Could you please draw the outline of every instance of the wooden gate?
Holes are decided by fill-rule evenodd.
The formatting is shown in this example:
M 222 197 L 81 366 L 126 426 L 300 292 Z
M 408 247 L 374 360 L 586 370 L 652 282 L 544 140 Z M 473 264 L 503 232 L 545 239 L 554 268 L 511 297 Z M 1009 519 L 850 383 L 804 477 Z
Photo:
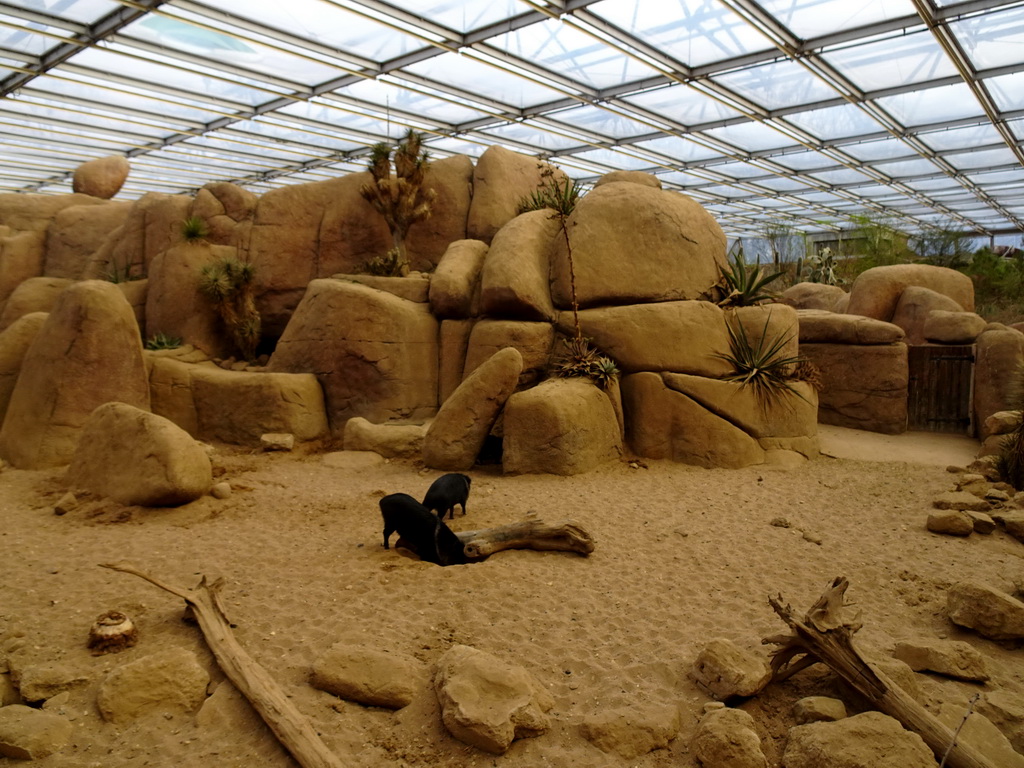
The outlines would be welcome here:
M 971 414 L 974 350 L 974 345 L 955 346 L 945 345 L 910 345 L 909 350 L 908 429 L 967 434 L 973 433 Z

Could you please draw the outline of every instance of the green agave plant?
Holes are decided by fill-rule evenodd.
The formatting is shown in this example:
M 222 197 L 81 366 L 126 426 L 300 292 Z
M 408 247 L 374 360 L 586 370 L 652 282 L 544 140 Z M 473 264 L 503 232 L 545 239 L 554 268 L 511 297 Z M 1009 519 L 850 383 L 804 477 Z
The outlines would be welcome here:
M 550 209 L 559 217 L 567 217 L 572 213 L 581 195 L 581 190 L 572 179 L 565 178 L 563 182 L 559 182 L 549 175 L 545 177 L 543 185 L 519 200 L 516 212 L 520 214 L 532 211 Z
M 150 337 L 146 342 L 145 347 L 148 350 L 158 350 L 175 349 L 181 346 L 183 340 L 179 337 L 173 337 L 161 332 L 159 332 Z
M 209 228 L 206 222 L 202 217 L 196 216 L 190 216 L 182 221 L 181 228 L 182 237 L 187 241 L 191 242 L 203 240 L 209 235 Z
M 730 353 L 715 355 L 731 364 L 735 372 L 723 378 L 727 381 L 737 382 L 743 387 L 750 387 L 762 409 L 766 410 L 789 394 L 807 400 L 793 385 L 794 380 L 793 371 L 806 359 L 800 356 L 784 356 L 783 352 L 792 335 L 780 334 L 773 336 L 769 333 L 770 312 L 758 339 L 749 338 L 743 325 L 736 319 L 726 321 L 726 327 L 730 337 Z
M 588 378 L 604 390 L 618 378 L 620 371 L 615 361 L 603 354 L 593 347 L 588 339 L 575 337 L 570 339 L 565 339 L 566 350 L 562 356 L 555 364 L 553 370 L 554 375 L 561 378 L 571 378 L 575 377 Z
M 783 276 L 785 272 L 762 273 L 760 263 L 749 266 L 744 261 L 742 247 L 734 251 L 733 261 L 727 269 L 722 269 L 722 276 L 729 294 L 718 305 L 723 306 L 752 306 L 767 300 L 774 299 L 774 294 L 765 290 L 766 286 Z

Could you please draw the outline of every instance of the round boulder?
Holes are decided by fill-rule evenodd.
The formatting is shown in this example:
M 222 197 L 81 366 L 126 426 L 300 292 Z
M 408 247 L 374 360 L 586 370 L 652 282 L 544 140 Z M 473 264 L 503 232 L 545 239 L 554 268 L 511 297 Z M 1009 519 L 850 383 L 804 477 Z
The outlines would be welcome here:
M 130 170 L 129 160 L 122 156 L 109 156 L 85 162 L 75 170 L 73 178 L 73 191 L 104 199 L 110 199 L 120 190 L 126 180 Z
M 892 320 L 901 295 L 908 286 L 918 286 L 930 289 L 955 301 L 963 311 L 974 312 L 974 294 L 973 283 L 969 277 L 953 269 L 925 264 L 899 264 L 871 268 L 859 275 L 851 287 L 847 313 L 879 319 L 888 322 Z

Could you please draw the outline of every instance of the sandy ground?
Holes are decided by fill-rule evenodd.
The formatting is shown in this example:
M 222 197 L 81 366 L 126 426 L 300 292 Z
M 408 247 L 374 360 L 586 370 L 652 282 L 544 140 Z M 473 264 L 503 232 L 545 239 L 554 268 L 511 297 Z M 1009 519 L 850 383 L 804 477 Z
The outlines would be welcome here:
M 766 601 L 778 593 L 803 612 L 834 577 L 845 575 L 864 623 L 860 645 L 887 656 L 897 641 L 914 638 L 965 639 L 987 656 L 993 680 L 981 686 L 921 676 L 929 695 L 964 700 L 976 690 L 1006 689 L 1024 694 L 1020 645 L 994 643 L 953 627 L 944 616 L 945 589 L 967 577 L 1013 592 L 1024 588 L 1024 546 L 1002 533 L 960 539 L 929 534 L 924 527 L 932 498 L 953 484 L 947 465 L 968 463 L 977 444 L 965 439 L 913 434 L 896 438 L 823 428 L 823 457 L 794 469 L 706 470 L 667 462 L 615 463 L 583 476 L 503 476 L 494 468 L 476 468 L 468 514 L 453 521 L 456 531 L 516 521 L 532 509 L 549 521 L 571 517 L 594 534 L 597 550 L 590 556 L 509 550 L 477 564 L 441 568 L 382 550 L 378 497 L 401 490 L 420 498 L 436 475 L 407 460 L 368 467 L 341 454 L 261 454 L 219 448 L 215 465 L 235 491 L 226 501 L 207 497 L 180 509 L 155 510 L 105 505 L 56 517 L 52 507 L 63 492 L 59 472 L 4 471 L 0 476 L 0 645 L 18 668 L 59 665 L 86 679 L 57 710 L 74 721 L 74 737 L 61 753 L 32 763 L 42 768 L 296 765 L 220 673 L 196 626 L 182 622 L 182 601 L 134 577 L 101 568 L 100 563 L 126 559 L 168 582 L 194 587 L 201 575 L 225 577 L 224 604 L 240 642 L 281 684 L 346 766 L 588 766 L 696 767 L 689 744 L 707 696 L 689 677 L 694 657 L 708 640 L 720 636 L 765 655 L 760 639 L 785 629 Z M 344 702 L 307 684 L 311 662 L 339 639 L 409 654 L 430 665 L 452 644 L 465 643 L 526 667 L 553 695 L 552 728 L 540 737 L 517 741 L 504 757 L 478 752 L 447 735 L 429 687 L 398 713 Z M 210 672 L 215 693 L 198 715 L 151 716 L 127 725 L 104 723 L 95 707 L 97 685 L 115 666 L 173 646 L 192 650 Z M 579 725 L 586 716 L 610 709 L 663 701 L 679 705 L 683 729 L 670 746 L 630 761 L 604 754 L 581 736 Z M 743 704 L 757 721 L 771 766 L 778 766 L 796 698 L 841 692 L 829 674 L 811 669 Z M 140 627 L 139 645 L 121 654 L 92 657 L 84 644 L 94 617 L 112 608 L 129 613 Z

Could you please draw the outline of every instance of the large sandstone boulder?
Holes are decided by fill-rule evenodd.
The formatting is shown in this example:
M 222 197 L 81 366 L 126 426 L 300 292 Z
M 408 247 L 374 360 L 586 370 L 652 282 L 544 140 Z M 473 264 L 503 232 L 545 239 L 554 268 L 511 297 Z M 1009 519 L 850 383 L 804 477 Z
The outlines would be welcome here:
M 640 171 L 631 171 L 621 170 L 619 171 L 612 171 L 605 174 L 598 179 L 594 186 L 596 187 L 611 183 L 622 182 L 627 182 L 660 189 L 662 188 L 661 180 L 653 174 Z
M 35 312 L 21 317 L 0 333 L 0 425 L 3 422 L 25 355 L 47 317 L 47 313 Z
M 498 352 L 474 370 L 441 406 L 424 439 L 423 460 L 428 467 L 450 471 L 465 471 L 473 466 L 501 410 L 517 385 L 523 362 L 522 357 L 517 349 L 510 347 Z
M 647 458 L 670 459 L 707 468 L 718 467 L 735 468 L 764 463 L 765 452 L 756 439 L 724 418 L 708 410 L 688 396 L 668 388 L 661 375 L 649 371 L 625 376 L 621 384 L 627 441 L 636 454 Z
M 80 279 L 88 269 L 90 257 L 103 243 L 111 232 L 124 224 L 132 207 L 131 202 L 112 202 L 102 205 L 88 205 L 68 207 L 60 211 L 47 231 L 46 251 L 42 275 L 74 279 Z
M 615 412 L 607 395 L 587 378 L 548 379 L 533 388 L 512 395 L 506 404 L 504 414 L 503 470 L 507 473 L 542 473 L 568 475 L 586 472 L 621 455 L 621 437 Z
M 840 311 L 837 307 L 848 296 L 842 287 L 820 283 L 802 282 L 789 287 L 779 295 L 780 302 L 798 309 L 822 310 L 832 312 Z
M 130 306 L 116 285 L 101 281 L 84 281 L 70 286 L 61 294 L 25 356 L 0 434 L 0 455 L 19 468 L 42 468 L 62 465 L 70 461 L 85 422 L 96 407 L 110 401 L 118 401 L 149 410 L 150 400 L 140 335 Z
M 1015 382 L 1020 380 L 1019 372 L 1024 360 L 1024 334 L 1018 331 L 1002 328 L 993 328 L 982 333 L 976 339 L 973 404 L 974 412 L 974 423 L 979 425 L 979 438 L 983 440 L 989 436 L 985 427 L 987 418 L 996 412 L 1013 409 Z
M 250 245 L 250 258 L 255 267 L 258 302 L 268 335 L 280 335 L 311 280 L 336 274 L 360 272 L 367 260 L 384 254 L 392 245 L 392 239 L 384 220 L 359 193 L 360 187 L 372 179 L 367 171 L 325 181 L 284 187 L 267 192 L 260 197 L 256 209 Z
M 906 287 L 901 294 L 893 314 L 892 323 L 902 328 L 906 333 L 906 343 L 911 344 L 921 344 L 925 342 L 924 327 L 931 312 L 938 310 L 949 312 L 964 311 L 957 301 L 945 295 L 926 287 L 910 285 Z
M 816 343 L 828 343 L 858 345 L 868 345 L 891 344 L 902 341 L 906 335 L 903 329 L 891 323 L 860 316 L 808 309 L 798 311 L 799 327 L 799 340 L 801 344 Z
M 27 231 L 8 234 L 0 237 L 0 306 L 24 282 L 32 278 L 39 278 L 43 274 L 46 231 Z
M 925 320 L 922 333 L 926 342 L 961 345 L 973 344 L 981 333 L 985 330 L 986 322 L 983 318 L 975 313 L 960 311 L 952 311 L 932 310 Z
M 786 768 L 899 768 L 936 768 L 935 757 L 920 736 L 904 729 L 897 720 L 876 711 L 869 711 L 834 722 L 818 722 L 791 728 L 783 759 Z
M 490 243 L 495 234 L 507 223 L 517 216 L 520 200 L 535 191 L 541 185 L 541 168 L 536 158 L 514 152 L 498 145 L 492 145 L 477 159 L 473 174 L 473 191 L 466 229 L 466 237 Z M 559 170 L 556 177 L 560 180 L 565 177 Z
M 801 343 L 800 353 L 815 364 L 821 372 L 822 388 L 819 394 L 818 419 L 821 423 L 889 434 L 898 434 L 906 431 L 908 416 L 907 403 L 909 379 L 908 347 L 901 343 L 871 346 L 827 343 Z
M 210 676 L 200 664 L 193 653 L 183 648 L 175 648 L 148 655 L 114 668 L 102 682 L 97 693 L 96 704 L 103 718 L 109 722 L 124 723 L 150 714 L 185 715 L 193 713 L 205 699 Z
M 759 305 L 728 308 L 723 315 L 737 337 L 745 337 L 753 347 L 767 350 L 778 344 L 776 359 L 790 359 L 799 355 L 799 323 L 797 310 L 783 304 L 764 304 Z
M 109 199 L 115 196 L 125 182 L 130 171 L 130 163 L 124 156 L 112 155 L 88 161 L 80 165 L 74 172 L 72 184 L 73 192 L 80 193 L 103 199 Z
M 463 154 L 433 161 L 428 164 L 423 187 L 434 190 L 435 196 L 429 217 L 412 225 L 409 231 L 406 244 L 412 270 L 428 271 L 438 265 L 450 243 L 466 239 L 467 223 L 472 197 L 473 161 Z
M 616 361 L 623 373 L 646 371 L 667 371 L 722 378 L 732 372 L 732 366 L 718 356 L 729 351 L 730 343 L 723 310 L 712 302 L 696 301 L 675 301 L 588 309 L 578 312 L 583 335 L 591 339 L 596 347 Z M 558 327 L 567 330 L 572 328 L 571 313 L 561 313 Z
M 32 231 L 45 232 L 59 211 L 67 207 L 83 205 L 105 205 L 104 200 L 85 194 L 71 194 L 61 195 L 13 193 L 9 194 L 0 194 L 0 222 L 10 228 L 12 234 L 18 231 Z
M 947 613 L 951 621 L 958 625 L 970 628 L 985 637 L 995 640 L 1014 640 L 1024 638 L 1024 603 L 1010 595 L 980 582 L 967 581 L 955 584 L 947 593 Z
M 123 225 L 111 231 L 104 243 L 92 255 L 81 277 L 108 279 L 115 275 L 120 279 L 135 279 L 147 276 L 150 263 L 159 254 L 182 241 L 182 224 L 188 216 L 192 201 L 190 196 L 149 192 L 133 202 Z
M 463 645 L 455 645 L 439 659 L 435 680 L 435 688 L 445 727 L 459 740 L 493 754 L 504 754 L 514 739 L 537 736 L 547 730 L 549 723 L 546 713 L 555 704 L 547 691 L 523 668 L 503 661 L 485 652 Z
M 233 344 L 212 300 L 203 294 L 199 287 L 202 268 L 221 259 L 231 259 L 237 257 L 237 250 L 230 246 L 217 246 L 198 241 L 181 243 L 157 255 L 150 265 L 145 315 L 146 321 L 146 339 L 159 334 L 181 339 L 183 343 L 193 345 L 211 356 L 226 357 L 233 349 Z
M 1017 752 L 1009 738 L 986 716 L 978 712 L 972 712 L 965 717 L 963 706 L 949 702 L 943 702 L 938 713 L 938 718 L 949 730 L 958 732 L 958 741 L 971 747 L 989 760 L 991 765 L 1001 768 L 1024 768 L 1024 754 Z
M 230 182 L 210 182 L 203 186 L 197 193 L 193 201 L 190 215 L 205 221 L 208 231 L 205 239 L 214 244 L 240 247 L 249 241 L 258 198 L 254 193 Z
M 111 402 L 97 407 L 86 422 L 67 474 L 68 486 L 85 490 L 127 505 L 152 506 L 176 506 L 190 502 L 208 492 L 212 484 L 211 463 L 206 451 L 182 429 L 164 418 L 123 403 Z
M 432 310 L 435 316 L 442 318 L 466 318 L 474 315 L 474 299 L 478 296 L 481 273 L 488 250 L 487 244 L 476 240 L 458 240 L 451 243 L 441 258 L 430 280 L 429 297 Z
M 438 398 L 439 404 L 443 404 L 462 382 L 470 336 L 476 321 L 469 319 L 442 320 L 440 325 L 439 344 L 440 348 Z
M 600 186 L 581 198 L 567 223 L 572 251 L 577 301 L 581 307 L 708 298 L 721 279 L 722 270 L 727 264 L 725 235 L 713 217 L 692 199 L 682 194 L 631 183 L 618 182 Z M 551 294 L 555 306 L 565 310 L 571 307 L 569 256 L 564 238 L 556 238 L 551 258 Z
M 61 278 L 37 277 L 26 280 L 15 289 L 7 300 L 0 315 L 0 331 L 5 329 L 22 316 L 34 312 L 50 312 L 57 301 L 58 296 L 75 281 Z
M 354 417 L 347 421 L 344 431 L 343 444 L 346 451 L 372 451 L 386 458 L 398 457 L 411 458 L 420 456 L 428 424 L 407 424 L 396 422 L 381 424 L 374 424 L 360 417 Z
M 376 423 L 397 419 L 422 419 L 434 414 L 437 404 L 438 378 L 438 322 L 430 313 L 428 305 L 407 301 L 385 292 L 350 282 L 322 279 L 311 283 L 270 360 L 269 370 L 279 372 L 315 372 L 323 388 L 331 428 L 340 436 L 347 418 L 361 416 Z
M 520 383 L 536 381 L 547 367 L 551 357 L 555 339 L 554 328 L 550 323 L 483 319 L 474 324 L 468 340 L 463 373 L 463 379 L 502 348 L 513 347 L 519 350 L 523 360 Z
M 851 287 L 847 313 L 888 321 L 892 320 L 901 295 L 908 286 L 918 286 L 930 289 L 955 301 L 963 311 L 974 312 L 974 295 L 973 284 L 968 276 L 950 268 L 921 264 L 901 264 L 870 268 L 857 277 Z
M 516 217 L 495 234 L 481 272 L 481 310 L 485 315 L 526 320 L 552 320 L 555 315 L 549 288 L 549 269 L 550 253 L 555 239 L 561 235 L 558 222 L 552 219 L 551 211 L 545 209 L 526 213 Z

